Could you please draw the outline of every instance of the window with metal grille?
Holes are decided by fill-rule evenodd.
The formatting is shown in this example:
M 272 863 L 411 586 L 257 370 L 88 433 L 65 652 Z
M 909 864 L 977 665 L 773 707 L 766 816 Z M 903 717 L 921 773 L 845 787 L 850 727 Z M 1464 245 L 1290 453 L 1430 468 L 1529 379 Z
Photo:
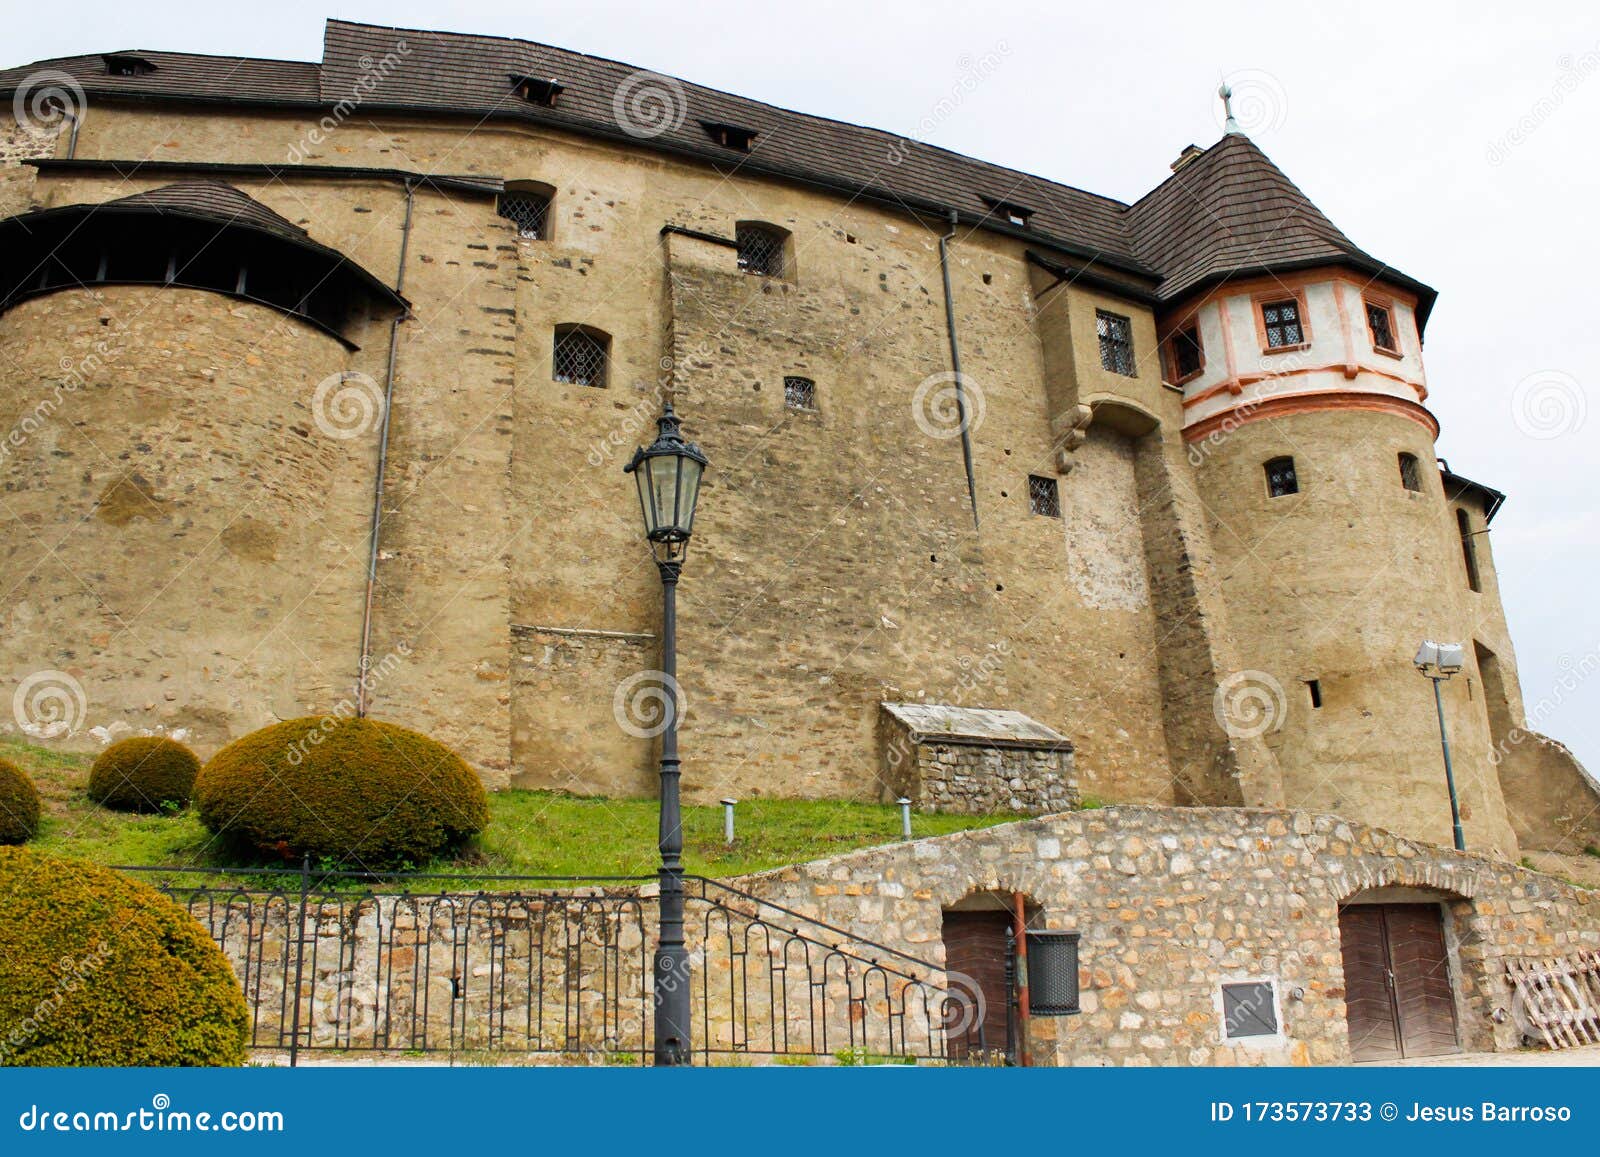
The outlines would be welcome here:
M 774 227 L 755 223 L 739 223 L 736 227 L 737 261 L 740 270 L 756 275 L 781 278 L 784 274 L 784 252 L 787 233 Z
M 1033 514 L 1056 518 L 1061 516 L 1058 485 L 1056 478 L 1030 475 L 1028 479 L 1030 507 Z
M 519 237 L 532 240 L 546 239 L 547 233 L 547 222 L 551 199 L 547 196 L 531 192 L 507 192 L 500 196 L 497 206 L 498 215 L 512 222 L 517 228 Z
M 1392 352 L 1398 352 L 1398 345 L 1395 339 L 1392 314 L 1387 306 L 1368 301 L 1365 306 L 1373 343 L 1376 349 Z
M 1270 980 L 1223 984 L 1221 988 L 1224 1037 L 1228 1039 L 1276 1035 L 1279 1031 L 1274 982 Z
M 1097 309 L 1096 320 L 1100 354 L 1102 365 L 1106 370 L 1128 376 L 1136 376 L 1130 320 L 1126 317 Z
M 1408 453 L 1400 453 L 1398 457 L 1399 469 L 1402 485 L 1407 491 L 1420 492 L 1422 488 L 1419 461 L 1416 455 Z
M 1458 527 L 1469 589 L 1475 592 L 1481 592 L 1481 578 L 1473 534 L 1469 517 L 1465 509 L 1457 508 Z
M 1174 380 L 1181 381 L 1199 373 L 1203 367 L 1203 357 L 1198 326 L 1190 326 L 1174 333 L 1170 339 L 1171 360 Z
M 1265 464 L 1265 469 L 1270 497 L 1278 497 L 1298 493 L 1299 487 L 1293 458 L 1285 456 L 1272 459 Z
M 579 326 L 560 326 L 555 330 L 553 357 L 553 377 L 555 381 L 595 387 L 606 386 L 609 340 L 605 335 Z
M 1263 303 L 1261 307 L 1268 348 L 1279 348 L 1304 344 L 1304 334 L 1299 302 L 1295 299 Z
M 789 408 L 808 411 L 816 409 L 815 400 L 815 383 L 812 379 L 796 376 L 785 376 L 784 381 L 784 391 L 785 405 Z

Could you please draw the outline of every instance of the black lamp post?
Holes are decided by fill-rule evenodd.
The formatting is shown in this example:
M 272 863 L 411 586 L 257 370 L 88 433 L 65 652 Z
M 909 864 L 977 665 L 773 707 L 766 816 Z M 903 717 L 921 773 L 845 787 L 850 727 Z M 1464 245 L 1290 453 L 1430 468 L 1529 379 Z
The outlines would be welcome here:
M 679 421 L 668 401 L 658 422 L 658 436 L 650 446 L 638 449 L 624 470 L 635 476 L 647 535 L 663 585 L 662 669 L 668 694 L 660 760 L 659 871 L 660 936 L 654 960 L 655 1062 L 658 1066 L 691 1064 L 690 968 L 684 937 L 683 839 L 680 800 L 680 764 L 677 741 L 679 698 L 676 676 L 676 588 L 691 535 L 702 473 L 709 462 L 699 448 L 682 437 Z

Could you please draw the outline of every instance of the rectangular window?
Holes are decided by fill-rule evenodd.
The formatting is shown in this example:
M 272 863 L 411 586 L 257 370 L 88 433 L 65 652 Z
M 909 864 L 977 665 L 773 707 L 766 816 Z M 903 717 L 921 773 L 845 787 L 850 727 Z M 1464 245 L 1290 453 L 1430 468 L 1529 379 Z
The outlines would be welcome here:
M 1203 367 L 1203 357 L 1198 326 L 1190 326 L 1174 333 L 1169 340 L 1173 382 L 1182 382 L 1200 373 Z
M 547 232 L 547 217 L 551 198 L 530 193 L 505 193 L 500 196 L 497 206 L 497 214 L 516 225 L 519 237 L 531 240 L 545 239 Z
M 1304 334 L 1300 306 L 1297 300 L 1290 299 L 1263 303 L 1261 307 L 1268 348 L 1273 349 L 1298 346 L 1304 344 Z
M 1413 492 L 1420 492 L 1422 488 L 1419 460 L 1416 455 L 1408 453 L 1400 453 L 1398 457 L 1400 475 L 1404 489 Z
M 1108 371 L 1128 376 L 1136 376 L 1136 372 L 1131 332 L 1131 322 L 1127 317 L 1100 310 L 1096 310 L 1096 321 L 1102 367 Z
M 1265 467 L 1270 497 L 1280 497 L 1298 493 L 1298 483 L 1294 460 L 1292 457 L 1279 457 L 1266 462 Z
M 1227 983 L 1221 985 L 1224 1038 L 1229 1039 L 1277 1035 L 1279 1029 L 1275 995 L 1275 984 L 1271 981 Z
M 1308 690 L 1311 706 L 1315 709 L 1321 709 L 1323 702 L 1319 679 L 1306 680 L 1306 686 Z
M 1033 514 L 1056 518 L 1061 516 L 1058 484 L 1055 478 L 1030 475 L 1028 480 L 1029 488 L 1030 508 Z
M 1385 352 L 1396 353 L 1400 351 L 1394 335 L 1393 317 L 1390 309 L 1384 305 L 1369 301 L 1366 304 L 1366 312 L 1374 348 Z
M 574 325 L 556 329 L 553 354 L 553 377 L 555 381 L 602 388 L 606 385 L 608 354 L 608 341 L 602 336 Z
M 785 404 L 788 408 L 809 411 L 815 410 L 815 382 L 809 378 L 787 375 L 784 379 L 784 392 Z
M 780 229 L 758 223 L 741 223 L 736 224 L 736 243 L 737 265 L 740 270 L 755 275 L 779 278 L 784 276 L 785 243 L 788 235 Z

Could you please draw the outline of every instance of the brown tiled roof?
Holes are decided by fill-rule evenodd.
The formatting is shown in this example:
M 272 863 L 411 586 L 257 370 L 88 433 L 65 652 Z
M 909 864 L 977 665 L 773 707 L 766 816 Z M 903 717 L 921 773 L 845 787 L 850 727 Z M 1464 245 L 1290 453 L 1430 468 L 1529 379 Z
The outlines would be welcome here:
M 65 71 L 82 85 L 91 102 L 98 96 L 261 102 L 323 107 L 356 100 L 366 112 L 426 110 L 465 117 L 522 120 L 706 160 L 724 169 L 796 180 L 925 212 L 955 209 L 966 223 L 1004 232 L 1057 252 L 1087 258 L 1169 301 L 1223 277 L 1335 261 L 1380 274 L 1420 293 L 1423 320 L 1434 293 L 1355 247 L 1245 136 L 1228 135 L 1133 206 L 872 128 L 799 113 L 639 70 L 622 63 L 527 41 L 476 35 L 409 30 L 329 20 L 321 65 L 149 51 L 132 52 L 156 67 L 142 76 L 109 76 L 102 55 L 76 56 L 0 71 L 0 100 L 41 70 Z M 554 78 L 563 88 L 553 108 L 530 103 L 516 92 L 513 77 Z M 757 133 L 749 153 L 714 144 L 702 122 L 735 125 Z M 670 113 L 666 130 L 646 136 L 629 129 L 630 96 L 635 107 Z M 1032 210 L 1026 228 L 1011 226 L 993 208 L 996 202 Z
M 1126 212 L 1138 259 L 1163 272 L 1157 295 L 1169 301 L 1226 277 L 1330 263 L 1349 264 L 1423 292 L 1422 317 L 1432 302 L 1433 292 L 1366 253 L 1343 234 L 1247 136 L 1230 133 L 1183 167 Z
M 130 208 L 144 208 L 210 218 L 220 222 L 251 225 L 298 242 L 304 242 L 308 236 L 305 231 L 235 187 L 219 182 L 180 182 L 114 200 L 106 204 Z

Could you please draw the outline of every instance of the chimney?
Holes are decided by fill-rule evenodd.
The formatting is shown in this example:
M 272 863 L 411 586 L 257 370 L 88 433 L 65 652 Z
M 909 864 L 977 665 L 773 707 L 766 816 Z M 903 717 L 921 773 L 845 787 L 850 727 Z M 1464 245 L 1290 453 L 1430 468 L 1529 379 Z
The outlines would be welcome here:
M 1203 154 L 1204 150 L 1192 143 L 1184 148 L 1178 157 L 1170 166 L 1171 172 L 1176 173 Z

